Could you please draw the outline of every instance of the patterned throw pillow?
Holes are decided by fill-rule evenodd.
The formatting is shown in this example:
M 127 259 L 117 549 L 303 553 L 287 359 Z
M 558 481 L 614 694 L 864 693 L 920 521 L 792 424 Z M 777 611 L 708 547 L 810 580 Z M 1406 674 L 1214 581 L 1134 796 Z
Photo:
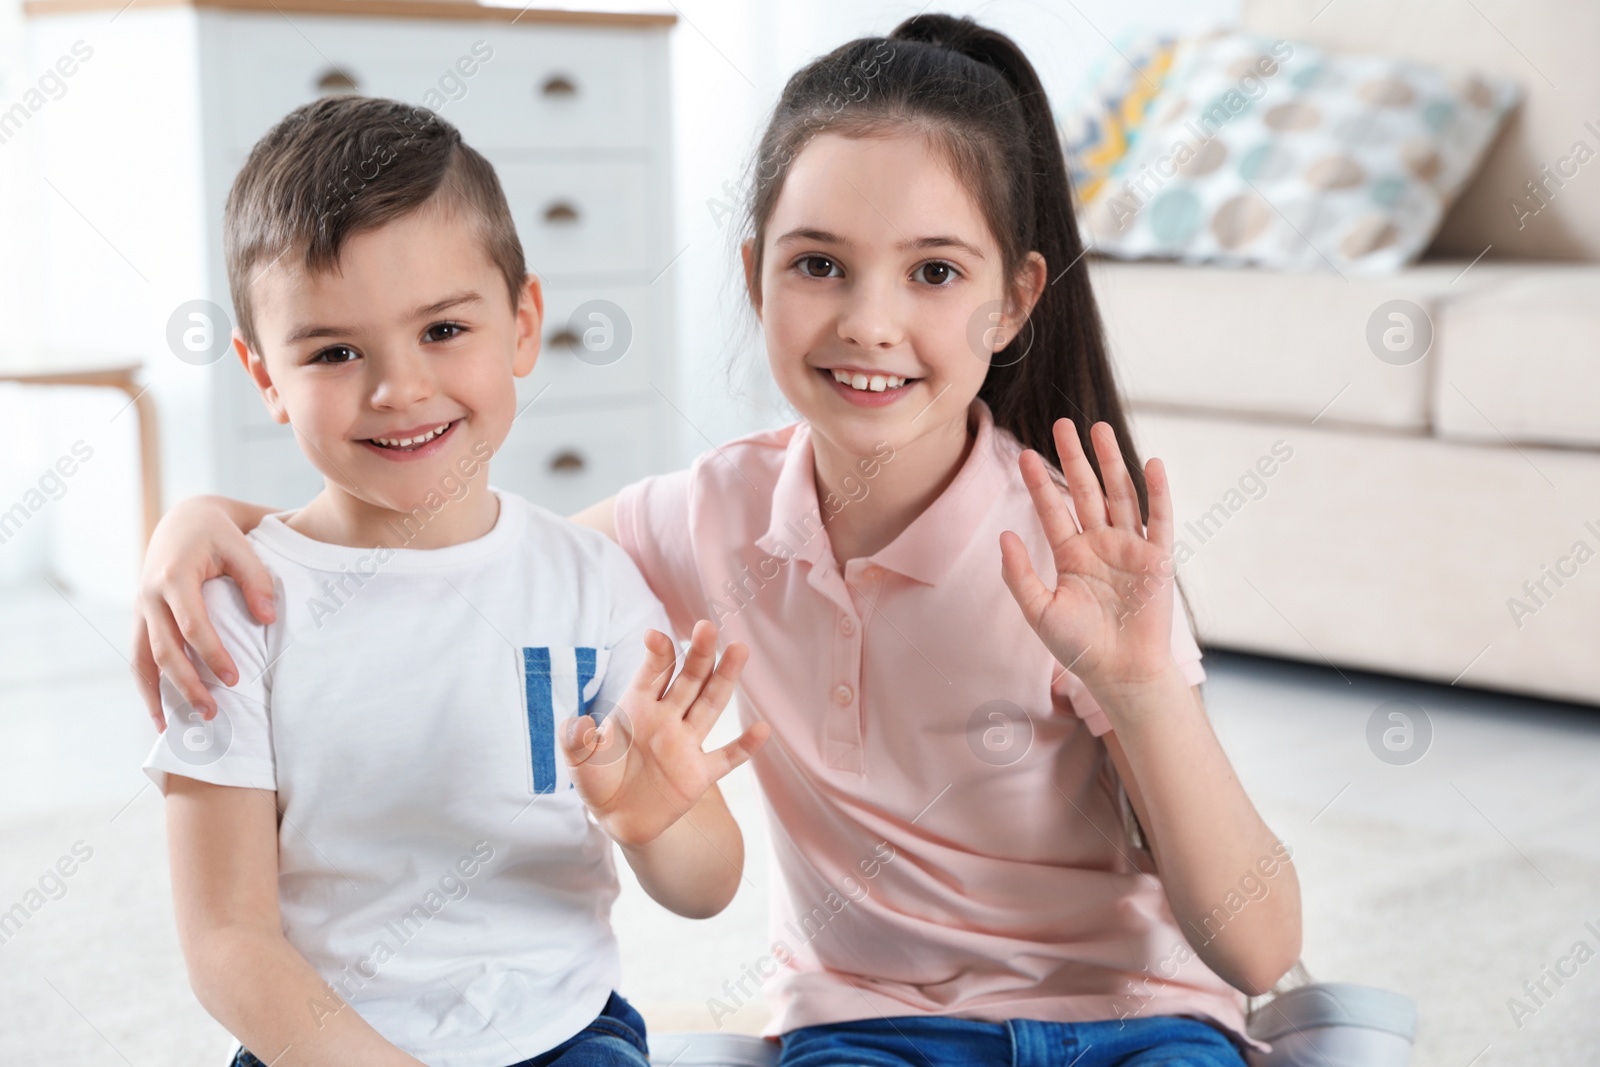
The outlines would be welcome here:
M 1117 45 L 1090 76 L 1088 87 L 1076 105 L 1067 109 L 1058 120 L 1058 129 L 1067 155 L 1072 185 L 1079 204 L 1087 204 L 1098 195 L 1106 179 L 1136 139 L 1141 124 L 1171 68 L 1178 38 L 1168 35 L 1138 35 Z
M 1090 245 L 1099 253 L 1124 258 L 1154 258 L 1346 273 L 1393 272 L 1426 249 L 1453 199 L 1470 178 L 1520 92 L 1513 83 L 1483 75 L 1455 74 L 1405 61 L 1328 53 L 1310 45 L 1221 32 L 1183 42 L 1168 77 L 1145 119 L 1141 134 L 1082 211 Z

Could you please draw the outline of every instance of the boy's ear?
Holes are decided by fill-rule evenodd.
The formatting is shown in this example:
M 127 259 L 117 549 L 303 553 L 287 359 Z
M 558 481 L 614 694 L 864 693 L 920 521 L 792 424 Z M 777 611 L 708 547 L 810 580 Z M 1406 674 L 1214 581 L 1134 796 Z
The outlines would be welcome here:
M 748 239 L 741 243 L 740 250 L 747 290 L 747 294 L 759 320 L 762 311 L 760 285 L 760 280 L 756 273 L 754 239 Z
M 541 350 L 544 309 L 541 283 L 535 274 L 530 273 L 525 276 L 524 285 L 519 297 L 516 310 L 516 349 L 514 357 L 513 372 L 516 377 L 524 377 L 533 370 Z
M 250 349 L 241 332 L 236 327 L 232 332 L 231 343 L 245 370 L 257 388 L 270 415 L 278 424 L 287 424 L 290 419 L 262 358 L 259 354 Z

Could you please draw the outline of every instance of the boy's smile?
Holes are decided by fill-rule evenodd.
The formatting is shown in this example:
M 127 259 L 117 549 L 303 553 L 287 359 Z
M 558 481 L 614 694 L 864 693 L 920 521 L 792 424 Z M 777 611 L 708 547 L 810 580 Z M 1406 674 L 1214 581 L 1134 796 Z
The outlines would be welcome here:
M 384 453 L 389 453 L 389 458 L 399 461 L 436 452 L 444 437 L 460 424 L 462 420 L 458 419 L 436 426 L 394 431 L 383 437 L 373 437 L 363 442 Z
M 309 536 L 337 543 L 378 543 L 390 519 L 425 505 L 433 513 L 425 535 L 408 547 L 432 547 L 480 536 L 493 526 L 498 511 L 487 487 L 487 458 L 501 446 L 515 416 L 514 377 L 529 374 L 537 358 L 542 297 L 536 280 L 529 278 L 518 307 L 512 308 L 505 282 L 484 248 L 477 221 L 435 200 L 410 214 L 348 239 L 333 270 L 310 274 L 294 251 L 284 256 L 256 282 L 256 328 L 263 352 L 251 352 L 239 337 L 235 344 L 275 420 L 291 424 L 303 450 L 325 477 L 326 490 L 288 522 Z

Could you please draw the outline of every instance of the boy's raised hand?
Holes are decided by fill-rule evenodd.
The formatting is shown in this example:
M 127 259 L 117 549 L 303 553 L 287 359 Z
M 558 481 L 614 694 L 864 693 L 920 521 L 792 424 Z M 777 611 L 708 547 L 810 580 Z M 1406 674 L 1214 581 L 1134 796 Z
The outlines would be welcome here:
M 575 788 L 608 835 L 625 847 L 648 845 L 694 807 L 719 779 L 746 761 L 766 740 L 771 728 L 759 722 L 723 747 L 706 753 L 701 746 L 729 701 L 749 652 L 742 643 L 731 643 L 716 666 L 716 627 L 704 619 L 695 625 L 682 670 L 674 680 L 675 646 L 668 636 L 652 629 L 645 636 L 647 655 L 621 704 L 598 725 L 587 715 L 566 720 L 559 734 Z
M 1173 530 L 1170 494 L 1163 463 L 1154 457 L 1145 465 L 1149 507 L 1148 537 L 1140 518 L 1137 496 L 1110 423 L 1096 422 L 1090 430 L 1107 487 L 1104 496 L 1072 421 L 1064 418 L 1054 424 L 1055 443 L 1081 531 L 1040 455 L 1028 449 L 1018 462 L 1052 551 L 1057 583 L 1053 589 L 1044 584 L 1034 570 L 1022 540 L 1010 530 L 1001 535 L 1002 576 L 1028 621 L 1058 660 L 1094 690 L 1106 687 L 1131 687 L 1155 679 L 1172 664 Z

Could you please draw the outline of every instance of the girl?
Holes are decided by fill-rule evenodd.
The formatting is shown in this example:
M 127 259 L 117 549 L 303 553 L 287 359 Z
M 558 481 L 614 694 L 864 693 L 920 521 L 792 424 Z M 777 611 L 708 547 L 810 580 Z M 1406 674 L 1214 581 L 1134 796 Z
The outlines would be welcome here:
M 712 450 L 686 471 L 647 479 L 577 517 L 613 535 L 636 561 L 682 636 L 703 616 L 752 649 L 740 703 L 747 720 L 770 723 L 773 740 L 752 760 L 769 805 L 776 868 L 769 953 L 757 961 L 787 1067 L 966 1063 L 1091 1065 L 1242 1064 L 1244 996 L 1268 990 L 1298 958 L 1301 910 L 1294 867 L 1243 791 L 1213 733 L 1199 695 L 1200 655 L 1174 590 L 1171 497 L 1161 462 L 1141 466 L 1129 440 L 1074 224 L 1063 155 L 1037 73 L 1011 39 L 962 19 L 928 15 L 907 20 L 888 37 L 856 40 L 800 70 L 785 87 L 755 161 L 743 268 L 774 376 L 802 421 Z M 237 676 L 203 616 L 200 581 L 230 573 L 267 620 L 272 592 L 234 524 L 258 522 L 263 509 L 206 499 L 165 519 L 149 558 L 137 663 L 150 677 L 157 662 L 196 707 L 211 706 L 182 651 L 181 634 L 225 681 Z

